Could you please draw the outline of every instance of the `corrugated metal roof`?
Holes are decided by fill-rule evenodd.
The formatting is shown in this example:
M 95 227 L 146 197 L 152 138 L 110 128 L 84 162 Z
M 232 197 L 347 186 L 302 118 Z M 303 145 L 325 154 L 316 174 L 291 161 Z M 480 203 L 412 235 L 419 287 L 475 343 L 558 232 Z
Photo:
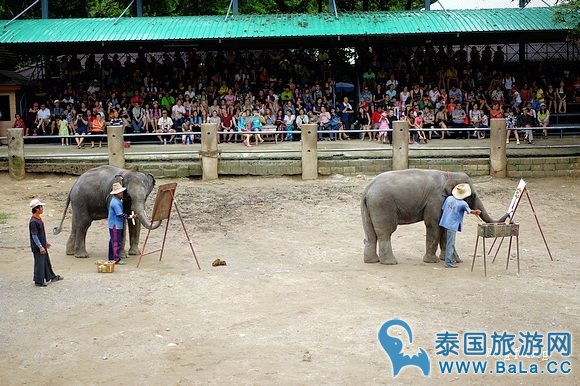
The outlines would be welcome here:
M 115 19 L 108 18 L 94 19 L 51 19 L 17 20 L 0 30 L 0 44 L 43 43 L 138 41 L 223 39 L 244 39 L 295 38 L 319 36 L 383 36 L 408 34 L 491 32 L 560 31 L 567 30 L 566 26 L 552 20 L 553 11 L 549 8 L 528 9 L 504 9 L 429 11 L 339 13 L 338 19 L 329 14 L 295 14 L 245 15 L 231 16 L 224 22 L 224 15 L 210 16 L 124 18 L 114 25 Z

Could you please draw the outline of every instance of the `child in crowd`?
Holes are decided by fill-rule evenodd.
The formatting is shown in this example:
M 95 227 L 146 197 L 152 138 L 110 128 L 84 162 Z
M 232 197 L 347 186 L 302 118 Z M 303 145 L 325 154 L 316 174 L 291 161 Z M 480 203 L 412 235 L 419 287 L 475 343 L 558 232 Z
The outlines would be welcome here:
M 513 130 L 518 146 L 520 142 L 518 131 L 516 127 L 518 118 L 516 108 L 512 108 L 509 112 L 507 117 L 506 118 L 506 125 L 507 133 L 506 144 L 509 144 L 510 140 L 510 134 Z
M 378 141 L 384 144 L 387 142 L 387 133 L 389 129 L 389 123 L 388 116 L 386 111 L 383 111 L 380 117 L 378 131 L 379 129 L 378 136 L 377 141 Z
M 56 119 L 58 130 L 58 134 L 61 138 L 61 146 L 69 146 L 70 144 L 70 140 L 68 137 L 70 134 L 69 128 L 69 124 L 66 118 L 66 116 L 57 116 Z

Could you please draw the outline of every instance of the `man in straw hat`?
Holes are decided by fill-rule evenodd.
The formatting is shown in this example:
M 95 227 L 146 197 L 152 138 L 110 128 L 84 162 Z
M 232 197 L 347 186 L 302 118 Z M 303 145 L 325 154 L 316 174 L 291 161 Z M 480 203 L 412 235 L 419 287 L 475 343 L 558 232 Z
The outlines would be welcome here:
M 112 197 L 109 208 L 108 217 L 108 223 L 110 239 L 109 243 L 108 258 L 111 261 L 115 261 L 115 263 L 121 265 L 125 264 L 123 259 L 120 258 L 120 252 L 122 241 L 125 218 L 132 219 L 138 217 L 135 215 L 128 215 L 123 212 L 123 206 L 122 202 L 123 192 L 127 189 L 117 182 L 116 181 L 112 186 L 110 194 Z
M 458 268 L 455 264 L 458 260 L 458 255 L 455 248 L 455 244 L 456 232 L 461 231 L 464 213 L 480 215 L 481 211 L 476 209 L 472 210 L 464 200 L 471 195 L 471 189 L 468 183 L 462 183 L 455 186 L 452 191 L 452 195 L 447 197 L 442 207 L 443 211 L 439 225 L 446 229 L 445 268 Z
M 53 271 L 48 251 L 51 245 L 47 242 L 45 230 L 43 221 L 41 217 L 45 204 L 38 199 L 32 199 L 29 205 L 32 211 L 32 216 L 29 222 L 30 243 L 34 258 L 34 273 L 33 278 L 35 286 L 42 287 L 47 286 L 47 282 L 54 282 L 64 279 L 60 275 L 56 275 Z

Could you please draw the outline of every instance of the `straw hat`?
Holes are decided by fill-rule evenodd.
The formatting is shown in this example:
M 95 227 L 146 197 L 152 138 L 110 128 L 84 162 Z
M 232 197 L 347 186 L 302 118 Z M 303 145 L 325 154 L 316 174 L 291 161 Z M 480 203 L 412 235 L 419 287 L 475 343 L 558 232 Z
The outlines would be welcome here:
M 112 190 L 110 193 L 111 195 L 115 195 L 120 193 L 126 190 L 126 188 L 121 185 L 121 184 L 117 182 L 112 185 Z
M 452 191 L 452 195 L 456 198 L 459 199 L 463 199 L 470 196 L 471 194 L 471 189 L 469 184 L 465 183 L 462 183 L 455 186 Z
M 34 208 L 40 206 L 45 206 L 45 203 L 42 203 L 39 199 L 35 198 L 34 200 L 33 198 L 29 204 L 30 209 L 31 208 Z

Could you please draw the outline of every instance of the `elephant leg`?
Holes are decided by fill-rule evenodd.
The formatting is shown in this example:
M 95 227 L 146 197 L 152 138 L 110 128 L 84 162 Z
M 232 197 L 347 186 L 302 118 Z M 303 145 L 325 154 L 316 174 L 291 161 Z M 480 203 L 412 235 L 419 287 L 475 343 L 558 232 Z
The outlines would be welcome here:
M 86 250 L 86 234 L 92 222 L 92 220 L 86 216 L 83 217 L 80 213 L 75 222 L 76 226 L 75 233 L 75 241 L 74 256 L 78 258 L 85 258 L 89 257 L 89 256 Z
M 426 251 L 424 256 L 423 261 L 427 263 L 438 263 L 439 259 L 436 254 L 438 246 L 440 242 L 441 236 L 441 230 L 439 224 L 439 217 L 432 218 L 426 214 L 424 220 L 426 228 Z
M 75 249 L 75 244 L 76 234 L 75 230 L 74 225 L 73 225 L 69 236 L 66 245 L 66 255 L 74 255 Z
M 135 226 L 131 225 L 128 226 L 129 238 L 130 245 L 129 248 L 128 254 L 131 255 L 136 255 L 140 254 L 139 247 L 139 243 L 140 229 L 141 225 L 137 221 Z
M 386 235 L 382 235 L 378 237 L 379 260 L 381 264 L 392 265 L 399 264 L 394 256 L 392 249 L 391 238 L 391 232 Z

